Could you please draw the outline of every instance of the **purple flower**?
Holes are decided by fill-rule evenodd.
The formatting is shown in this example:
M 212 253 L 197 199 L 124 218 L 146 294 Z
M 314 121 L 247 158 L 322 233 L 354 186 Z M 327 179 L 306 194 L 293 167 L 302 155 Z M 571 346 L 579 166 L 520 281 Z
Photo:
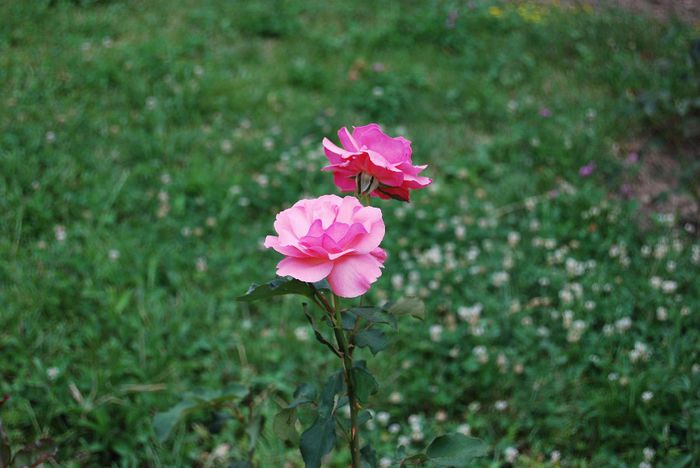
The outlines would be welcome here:
M 539 115 L 544 118 L 548 118 L 551 117 L 552 113 L 550 109 L 546 107 L 542 107 L 539 111 Z
M 589 177 L 594 172 L 596 168 L 596 164 L 593 162 L 589 162 L 589 163 L 583 166 L 579 169 L 579 175 L 582 177 Z
M 630 152 L 627 157 L 625 161 L 629 164 L 634 164 L 638 162 L 639 158 L 639 156 L 637 152 Z

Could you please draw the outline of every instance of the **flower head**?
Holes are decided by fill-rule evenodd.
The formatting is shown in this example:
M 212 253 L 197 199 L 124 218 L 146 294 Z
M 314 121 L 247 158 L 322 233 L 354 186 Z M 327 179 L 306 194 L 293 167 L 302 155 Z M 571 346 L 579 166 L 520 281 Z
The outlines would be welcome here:
M 315 282 L 327 278 L 332 291 L 342 297 L 356 297 L 365 293 L 381 274 L 381 268 L 386 257 L 385 251 L 379 247 L 386 231 L 380 208 L 365 207 L 355 198 L 350 196 L 342 198 L 335 195 L 325 195 L 318 198 L 300 200 L 290 208 L 279 213 L 274 224 L 278 236 L 267 236 L 264 245 L 286 256 L 277 266 L 277 275 L 282 276 L 291 276 L 302 281 Z
M 409 191 L 426 187 L 431 183 L 431 179 L 419 175 L 427 166 L 414 166 L 411 159 L 411 142 L 403 137 L 390 137 L 383 132 L 378 124 L 373 123 L 364 126 L 354 127 L 352 133 L 344 127 L 337 131 L 342 147 L 337 146 L 325 137 L 323 141 L 323 147 L 330 164 L 323 169 L 333 172 L 335 183 L 341 191 L 362 193 L 366 193 L 386 199 L 393 198 L 404 201 L 409 201 Z

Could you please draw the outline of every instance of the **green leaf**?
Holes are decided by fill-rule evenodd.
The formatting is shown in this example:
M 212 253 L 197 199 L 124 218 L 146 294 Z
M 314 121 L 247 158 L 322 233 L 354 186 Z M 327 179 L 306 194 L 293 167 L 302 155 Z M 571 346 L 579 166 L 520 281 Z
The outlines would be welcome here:
M 349 330 L 354 329 L 355 318 L 359 318 L 366 320 L 369 324 L 387 324 L 396 329 L 397 327 L 397 322 L 396 317 L 390 314 L 381 308 L 375 307 L 356 307 L 343 312 L 343 325 L 344 329 Z
M 377 468 L 378 464 L 377 459 L 377 454 L 376 452 L 369 443 L 362 448 L 360 452 L 361 456 L 362 468 Z
M 425 304 L 418 298 L 401 298 L 396 302 L 387 306 L 386 311 L 391 314 L 399 316 L 404 315 L 409 315 L 421 320 L 425 320 Z
M 321 401 L 319 407 L 319 414 L 323 417 L 330 417 L 336 406 L 335 396 L 343 392 L 344 386 L 343 371 L 338 371 L 330 376 L 325 385 L 321 393 Z
M 304 461 L 307 468 L 320 468 L 322 458 L 332 450 L 335 444 L 336 437 L 335 428 L 335 420 L 331 417 L 318 417 L 315 421 L 313 425 L 302 434 L 300 441 L 300 450 Z
M 295 390 L 294 395 L 294 400 L 286 407 L 291 409 L 303 404 L 311 403 L 315 401 L 317 397 L 317 391 L 315 387 L 310 384 L 306 383 L 301 385 Z
M 355 345 L 359 347 L 369 347 L 372 353 L 375 355 L 389 345 L 385 335 L 384 331 L 377 329 L 370 329 L 358 332 L 355 336 Z
M 159 413 L 154 416 L 153 423 L 154 428 L 157 438 L 162 442 L 166 441 L 170 436 L 175 426 L 187 411 L 197 406 L 196 402 L 188 401 L 179 403 L 179 404 L 164 412 Z
M 256 284 L 252 284 L 246 293 L 236 298 L 239 301 L 248 302 L 272 297 L 282 295 L 296 294 L 309 297 L 313 297 L 315 290 L 314 286 L 309 283 L 304 282 L 288 277 L 278 278 L 261 285 Z
M 368 397 L 378 391 L 378 384 L 372 375 L 366 370 L 360 367 L 354 367 L 351 371 L 351 376 L 357 398 L 361 403 L 365 403 L 370 398 Z
M 472 462 L 473 459 L 485 456 L 488 452 L 488 447 L 482 440 L 470 437 L 457 433 L 452 433 L 441 436 L 434 439 L 427 449 L 426 454 L 430 461 L 439 466 L 464 466 Z
M 285 408 L 276 414 L 273 420 L 273 431 L 282 441 L 289 441 L 296 444 L 299 438 L 299 435 L 296 429 L 297 414 L 295 408 Z
M 368 410 L 362 410 L 358 413 L 357 418 L 357 425 L 359 426 L 364 424 L 367 422 L 372 419 L 372 413 Z
M 265 422 L 266 418 L 262 415 L 258 414 L 247 426 L 246 431 L 249 437 L 249 455 L 253 453 L 259 437 L 263 429 Z

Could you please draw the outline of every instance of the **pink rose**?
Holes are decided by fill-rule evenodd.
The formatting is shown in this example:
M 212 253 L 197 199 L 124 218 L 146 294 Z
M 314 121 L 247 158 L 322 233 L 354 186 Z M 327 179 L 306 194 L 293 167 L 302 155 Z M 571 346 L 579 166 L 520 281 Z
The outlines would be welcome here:
M 327 278 L 332 291 L 339 296 L 351 298 L 364 294 L 381 274 L 381 268 L 386 258 L 385 251 L 378 247 L 386 232 L 380 208 L 364 207 L 356 198 L 349 196 L 342 198 L 335 195 L 325 195 L 318 198 L 301 200 L 276 216 L 274 227 L 279 236 L 267 236 L 264 245 L 286 256 L 277 266 L 277 275 L 290 276 L 305 282 L 315 282 Z
M 335 184 L 343 191 L 367 192 L 385 199 L 393 198 L 409 202 L 409 190 L 422 188 L 432 183 L 431 179 L 417 175 L 428 166 L 413 166 L 411 158 L 411 142 L 403 137 L 390 137 L 382 132 L 381 127 L 377 124 L 373 123 L 365 126 L 354 127 L 352 134 L 344 127 L 337 132 L 343 148 L 338 147 L 327 138 L 323 140 L 324 151 L 331 164 L 323 169 L 333 172 Z

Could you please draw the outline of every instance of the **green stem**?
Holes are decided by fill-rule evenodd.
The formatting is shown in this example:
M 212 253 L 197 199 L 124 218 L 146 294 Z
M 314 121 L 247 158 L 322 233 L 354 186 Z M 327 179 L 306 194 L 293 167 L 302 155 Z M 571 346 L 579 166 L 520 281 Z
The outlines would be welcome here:
M 334 332 L 343 364 L 344 374 L 350 409 L 350 441 L 349 445 L 351 453 L 352 464 L 352 468 L 361 468 L 359 429 L 357 424 L 359 405 L 355 391 L 354 385 L 351 372 L 353 367 L 352 355 L 346 334 L 343 330 L 338 297 L 332 293 L 332 304 L 328 302 L 325 296 L 320 292 L 316 292 L 314 302 L 327 312 L 332 323 Z
M 338 299 L 334 293 L 332 297 L 333 301 L 332 311 L 333 325 L 335 335 L 343 362 L 345 380 L 346 384 L 350 408 L 350 447 L 352 463 L 352 468 L 361 468 L 360 447 L 359 431 L 357 423 L 357 415 L 359 408 L 351 372 L 353 365 L 352 359 L 346 334 L 343 330 L 338 303 Z M 327 304 L 327 301 L 323 301 Z

